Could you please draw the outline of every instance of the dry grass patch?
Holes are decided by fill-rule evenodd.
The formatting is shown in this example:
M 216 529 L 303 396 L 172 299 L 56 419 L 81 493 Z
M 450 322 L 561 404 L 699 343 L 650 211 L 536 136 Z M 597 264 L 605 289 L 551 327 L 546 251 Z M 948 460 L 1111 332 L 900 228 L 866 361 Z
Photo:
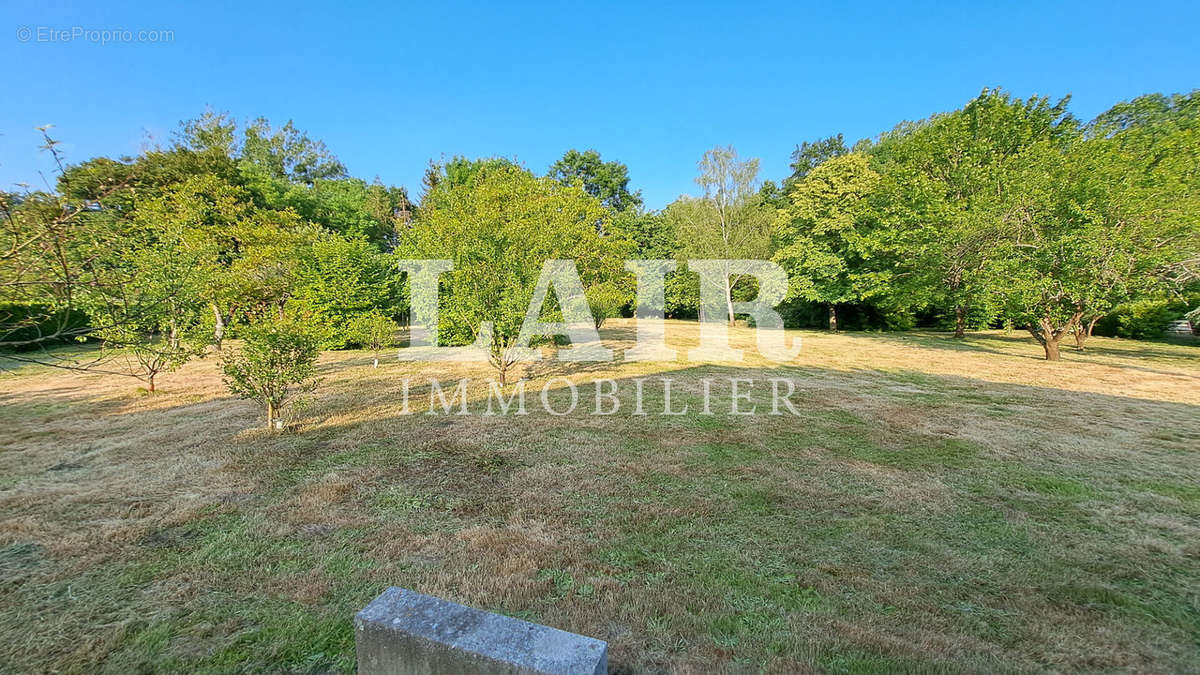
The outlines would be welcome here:
M 160 394 L 140 395 L 133 380 L 24 368 L 0 379 L 0 662 L 18 670 L 110 671 L 352 670 L 351 614 L 387 585 L 399 585 L 610 640 L 613 665 L 631 671 L 811 671 L 1110 669 L 1168 672 L 1200 669 L 1200 463 L 1200 351 L 1195 347 L 1094 338 L 1086 354 L 1064 353 L 1064 363 L 1042 363 L 1037 346 L 1021 336 L 981 332 L 958 342 L 936 333 L 804 335 L 804 350 L 785 368 L 758 359 L 749 330 L 734 329 L 734 345 L 748 350 L 745 364 L 538 364 L 527 371 L 527 416 L 484 416 L 489 370 L 475 365 L 385 363 L 373 370 L 369 353 L 326 353 L 319 364 L 325 382 L 290 434 L 259 431 L 260 409 L 224 393 L 214 361 L 197 361 L 162 379 Z M 754 378 L 753 403 L 770 410 L 769 377 L 792 378 L 798 415 L 730 416 L 728 377 Z M 454 382 L 468 376 L 471 415 L 426 415 L 431 377 Z M 554 376 L 577 383 L 580 409 L 561 417 L 542 412 L 539 391 Z M 591 416 L 594 378 L 615 378 L 624 393 L 618 415 Z M 632 345 L 632 323 L 617 320 L 602 332 L 618 353 Z M 696 325 L 672 321 L 668 339 L 682 349 L 696 344 Z M 673 406 L 689 405 L 687 415 L 664 417 L 661 378 L 670 376 Z M 697 414 L 705 378 L 714 379 L 711 416 Z M 632 415 L 632 387 L 643 377 L 645 415 Z M 560 410 L 569 399 L 565 381 L 555 381 L 549 399 Z M 401 405 L 404 378 L 410 378 L 410 415 Z

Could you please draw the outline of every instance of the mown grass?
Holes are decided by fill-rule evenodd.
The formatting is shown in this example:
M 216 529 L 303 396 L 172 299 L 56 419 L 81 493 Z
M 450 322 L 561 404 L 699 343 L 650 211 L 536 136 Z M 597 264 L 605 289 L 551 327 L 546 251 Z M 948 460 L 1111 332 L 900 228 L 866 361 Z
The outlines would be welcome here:
M 822 671 L 826 672 L 1095 670 L 1186 671 L 1200 667 L 1200 353 L 1193 347 L 1100 339 L 1062 364 L 1043 364 L 1029 341 L 992 332 L 958 342 L 937 334 L 805 334 L 805 351 L 792 365 L 613 364 L 578 372 L 550 362 L 533 370 L 528 416 L 426 415 L 419 404 L 430 377 L 472 376 L 472 409 L 486 393 L 486 370 L 451 364 L 385 364 L 374 370 L 363 353 L 327 354 L 318 398 L 287 435 L 260 432 L 256 407 L 225 396 L 212 358 L 165 378 L 160 395 L 138 395 L 133 381 L 24 368 L 0 381 L 0 667 L 17 671 L 116 672 L 353 671 L 352 614 L 387 585 L 398 585 L 609 640 L 613 667 L 623 672 Z M 723 377 L 754 377 L 753 403 L 770 410 L 768 377 L 792 378 L 798 415 L 733 416 Z M 592 378 L 646 379 L 643 417 L 627 409 L 608 417 L 586 415 Z M 580 382 L 580 411 L 559 418 L 540 411 L 540 383 L 560 373 Z M 670 376 L 673 408 L 688 404 L 688 415 L 661 417 L 662 391 L 651 384 Z M 617 321 L 604 335 L 616 347 L 628 346 L 632 326 Z M 412 377 L 413 415 L 401 415 L 399 394 L 402 376 Z M 711 415 L 698 414 L 703 378 L 715 378 Z M 672 323 L 673 341 L 694 344 L 694 326 Z M 559 387 L 550 402 L 564 408 L 568 392 Z M 734 331 L 740 347 L 752 345 L 749 333 Z

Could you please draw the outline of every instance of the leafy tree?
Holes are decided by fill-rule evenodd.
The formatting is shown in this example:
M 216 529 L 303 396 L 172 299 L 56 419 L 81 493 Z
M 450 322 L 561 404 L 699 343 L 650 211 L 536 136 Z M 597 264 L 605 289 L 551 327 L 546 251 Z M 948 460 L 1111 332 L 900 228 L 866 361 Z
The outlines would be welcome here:
M 199 297 L 210 308 L 213 318 L 213 343 L 219 351 L 228 324 L 239 313 L 266 305 L 280 306 L 289 294 L 290 278 L 296 255 L 292 235 L 302 224 L 293 212 L 259 208 L 254 205 L 247 191 L 211 175 L 193 176 L 163 190 L 160 195 L 136 201 L 134 219 L 146 228 L 178 232 L 181 249 L 196 260 L 200 268 Z
M 721 260 L 763 259 L 769 256 L 772 209 L 762 201 L 757 180 L 759 165 L 758 159 L 740 160 L 734 147 L 715 148 L 706 152 L 698 164 L 699 175 L 695 180 L 704 192 L 700 198 L 683 197 L 667 208 L 667 217 L 680 240 L 679 254 L 687 258 Z M 727 266 L 723 275 L 727 320 L 732 325 L 735 319 L 733 309 L 734 289 L 742 279 Z
M 546 178 L 538 178 L 517 167 L 497 166 L 477 173 L 469 184 L 445 189 L 432 208 L 422 207 L 412 228 L 402 234 L 396 255 L 413 259 L 444 259 L 454 261 L 454 270 L 442 274 L 439 337 L 449 344 L 469 344 L 477 341 L 482 322 L 491 322 L 493 327 L 488 349 L 502 385 L 515 361 L 514 347 L 545 260 L 566 259 L 575 261 L 585 291 L 624 275 L 623 261 L 631 246 L 623 239 L 600 236 L 593 224 L 608 221 L 610 212 L 578 186 L 566 186 Z
M 991 268 L 1004 281 L 1002 293 L 1006 303 L 1006 314 L 1016 325 L 1026 328 L 1043 347 L 1048 361 L 1059 359 L 1059 341 L 1069 332 L 1077 332 L 1084 316 L 1101 317 L 1112 305 L 1115 299 L 1149 291 L 1168 264 L 1180 254 L 1180 246 L 1194 251 L 1200 231 L 1187 213 L 1173 213 L 1177 205 L 1162 205 L 1158 180 L 1144 181 L 1133 158 L 1106 139 L 1076 143 L 1066 150 L 1050 142 L 1036 144 L 1011 163 L 1005 179 L 1011 188 L 996 199 L 996 221 L 1003 223 L 1004 235 Z
M 246 331 L 244 344 L 238 353 L 226 357 L 222 364 L 225 384 L 231 393 L 243 398 L 260 401 L 266 406 L 266 428 L 273 430 L 281 428 L 280 414 L 285 407 L 301 396 L 315 390 L 319 383 L 316 373 L 315 364 L 320 352 L 317 337 L 297 319 L 286 318 L 272 321 L 252 327 Z
M 642 203 L 640 192 L 630 192 L 628 188 L 629 179 L 627 166 L 617 161 L 603 162 L 597 150 L 587 150 L 582 153 L 572 148 L 550 167 L 548 176 L 565 184 L 574 184 L 578 182 L 588 194 L 598 199 L 603 205 L 619 212 L 640 207 Z
M 301 251 L 295 272 L 296 278 L 292 300 L 296 308 L 327 329 L 321 345 L 326 348 L 339 349 L 358 343 L 355 325 L 360 317 L 377 312 L 391 314 L 399 311 L 399 274 L 389 256 L 380 252 L 364 240 L 347 240 L 335 234 L 322 232 L 313 237 Z
M 949 309 L 954 315 L 955 337 L 962 337 L 972 316 L 978 324 L 988 322 L 999 308 L 996 292 L 1004 280 L 985 271 L 996 249 L 994 243 L 998 235 L 987 206 L 998 194 L 1010 189 L 1001 174 L 1012 159 L 1033 144 L 1043 142 L 1063 146 L 1078 135 L 1078 126 L 1066 109 L 1068 98 L 1054 103 L 1045 98 L 1015 99 L 1000 90 L 986 90 L 960 110 L 918 122 L 902 124 L 869 149 L 874 169 L 884 178 L 880 186 L 882 215 L 895 238 L 893 246 L 900 251 L 892 296 L 910 298 L 913 305 L 926 304 Z
M 844 155 L 850 151 L 845 144 L 843 134 L 834 135 L 811 143 L 806 141 L 797 146 L 791 155 L 792 161 L 791 165 L 792 173 L 786 182 L 790 184 L 799 181 L 806 177 L 808 173 L 827 160 Z
M 385 348 L 393 346 L 397 343 L 397 337 L 400 327 L 395 321 L 378 310 L 374 310 L 368 313 L 360 315 L 354 319 L 352 326 L 353 339 L 356 344 L 373 352 L 374 356 L 373 366 L 377 368 L 381 351 Z
M 870 266 L 871 259 L 883 247 L 869 200 L 881 179 L 871 168 L 865 155 L 854 153 L 833 158 L 817 166 L 789 190 L 790 206 L 780 211 L 774 226 L 778 246 L 773 258 L 790 273 L 789 297 L 828 304 L 829 330 L 838 330 L 837 305 L 869 298 L 884 283 L 880 276 L 885 273 Z
M 196 253 L 187 250 L 182 244 L 184 233 L 179 226 L 160 228 L 141 222 L 110 221 L 110 228 L 120 231 L 120 248 L 98 252 L 89 264 L 108 269 L 112 274 L 123 276 L 123 283 L 113 287 L 88 289 L 80 305 L 98 327 L 91 335 L 102 340 L 106 351 L 124 361 L 126 374 L 145 382 L 150 393 L 156 391 L 156 379 L 160 374 L 173 371 L 202 352 L 207 341 L 202 319 L 204 306 L 197 291 L 201 267 Z

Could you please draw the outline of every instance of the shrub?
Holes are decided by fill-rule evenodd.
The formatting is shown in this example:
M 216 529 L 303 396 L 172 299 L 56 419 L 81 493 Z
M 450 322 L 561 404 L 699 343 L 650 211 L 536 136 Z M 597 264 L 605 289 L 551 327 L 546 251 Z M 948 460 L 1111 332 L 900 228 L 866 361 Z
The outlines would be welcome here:
M 358 316 L 353 322 L 350 333 L 352 342 L 361 347 L 372 351 L 375 356 L 375 366 L 378 367 L 378 361 L 380 350 L 397 345 L 397 334 L 400 328 L 395 321 L 378 311 L 373 311 L 367 314 Z
M 1137 339 L 1161 339 L 1171 322 L 1183 318 L 1188 308 L 1187 304 L 1179 301 L 1155 300 L 1147 300 L 1119 305 L 1097 323 L 1093 331 L 1096 335 Z
M 225 384 L 231 392 L 240 397 L 259 401 L 265 404 L 268 430 L 281 428 L 280 415 L 282 409 L 304 394 L 312 392 L 320 382 L 315 375 L 315 363 L 319 355 L 319 338 L 297 321 L 288 318 L 253 327 L 245 331 L 245 342 L 239 353 L 226 358 L 222 365 Z
M 399 285 L 400 276 L 391 259 L 364 240 L 348 240 L 333 234 L 325 234 L 315 241 L 299 267 L 295 304 L 316 322 L 327 327 L 327 333 L 320 338 L 321 346 L 328 349 L 343 349 L 357 344 L 356 327 L 360 317 L 368 316 L 377 311 L 388 313 L 398 312 L 402 307 Z
M 585 292 L 596 328 L 600 328 L 606 319 L 620 316 L 621 312 L 631 301 L 630 293 L 618 287 L 617 283 L 609 282 L 604 282 L 589 289 Z

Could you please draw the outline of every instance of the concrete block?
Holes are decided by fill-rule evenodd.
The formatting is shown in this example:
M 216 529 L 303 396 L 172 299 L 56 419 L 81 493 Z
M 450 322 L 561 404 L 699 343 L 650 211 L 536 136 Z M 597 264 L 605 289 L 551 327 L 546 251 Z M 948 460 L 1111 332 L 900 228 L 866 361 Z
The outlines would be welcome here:
M 521 674 L 548 673 L 559 675 L 595 675 L 607 673 L 607 642 L 477 609 L 397 587 L 390 587 L 355 615 L 356 649 L 359 675 L 398 675 L 444 673 L 498 673 Z

